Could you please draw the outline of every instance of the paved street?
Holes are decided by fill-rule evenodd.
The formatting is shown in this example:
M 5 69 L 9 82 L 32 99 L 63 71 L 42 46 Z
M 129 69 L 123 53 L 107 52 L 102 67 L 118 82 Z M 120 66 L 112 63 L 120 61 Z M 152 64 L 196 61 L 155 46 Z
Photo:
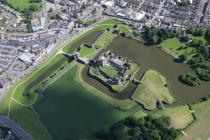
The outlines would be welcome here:
M 30 135 L 29 133 L 28 133 L 20 127 L 17 123 L 5 116 L 1 115 L 0 116 L 0 125 L 2 125 L 12 129 L 12 132 L 16 134 L 17 136 L 21 137 L 21 140 L 33 140 L 33 139 Z

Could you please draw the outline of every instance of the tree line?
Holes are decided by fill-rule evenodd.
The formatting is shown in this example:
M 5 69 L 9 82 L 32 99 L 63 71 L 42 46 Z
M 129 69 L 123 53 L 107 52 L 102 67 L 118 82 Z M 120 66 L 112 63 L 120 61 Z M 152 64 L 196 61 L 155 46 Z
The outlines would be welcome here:
M 98 131 L 95 135 L 95 138 L 101 140 L 173 140 L 180 134 L 180 130 L 177 130 L 172 127 L 171 126 L 169 117 L 162 117 L 156 118 L 150 115 L 146 116 L 146 117 L 138 119 L 134 117 L 129 117 L 117 122 L 114 124 L 108 129 Z
M 169 38 L 172 38 L 176 36 L 177 35 L 176 31 L 166 28 L 162 29 L 159 29 L 155 27 L 146 27 L 144 34 L 144 41 L 147 42 L 145 43 L 149 45 L 158 44 L 162 43 L 163 41 Z

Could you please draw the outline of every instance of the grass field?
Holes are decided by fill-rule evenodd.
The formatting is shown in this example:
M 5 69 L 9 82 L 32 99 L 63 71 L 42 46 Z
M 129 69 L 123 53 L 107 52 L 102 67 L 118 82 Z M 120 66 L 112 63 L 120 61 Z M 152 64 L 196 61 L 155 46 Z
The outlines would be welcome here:
M 177 139 L 182 140 L 207 140 L 209 138 L 210 134 L 210 104 L 210 100 L 203 102 L 192 105 L 192 109 L 194 110 L 196 117 L 197 118 L 195 122 L 185 130 L 185 133 L 188 135 L 186 136 L 181 136 Z
M 138 111 L 132 115 L 134 117 L 138 119 L 142 118 L 143 117 L 147 116 L 147 114 L 142 111 Z
M 85 57 L 88 58 L 92 56 L 92 55 L 96 53 L 96 50 L 94 48 L 90 48 L 83 45 L 82 44 L 81 49 L 79 52 L 81 57 Z
M 166 86 L 166 81 L 165 77 L 164 77 L 157 72 L 153 70 L 149 70 L 148 69 L 141 80 L 141 85 L 140 83 L 133 95 L 132 98 L 133 99 L 142 104 L 143 104 L 144 107 L 149 110 L 152 110 L 156 108 L 156 104 L 158 100 L 170 104 L 174 102 L 174 99 L 170 92 L 170 91 Z
M 48 129 L 50 133 L 54 136 L 53 139 L 65 139 L 70 138 L 83 137 L 88 136 L 97 130 L 101 128 L 107 127 L 114 122 L 123 118 L 137 111 L 135 108 L 132 110 L 125 112 L 120 111 L 116 109 L 114 109 L 112 105 L 108 104 L 101 99 L 94 95 L 93 95 L 79 84 L 73 80 L 76 75 L 77 67 L 74 67 L 64 74 L 61 78 L 51 85 L 45 90 L 45 97 L 34 106 L 35 109 L 38 113 L 43 123 Z
M 164 110 L 160 110 L 153 114 L 158 117 L 162 116 L 166 116 L 170 117 L 172 126 L 177 129 L 183 129 L 187 127 L 188 125 L 194 121 L 194 119 L 192 115 L 188 106 L 187 105 L 185 106 L 180 106 L 167 108 Z
M 206 41 L 204 37 L 205 36 L 195 36 L 191 35 L 190 38 L 191 36 L 192 40 L 201 40 L 205 42 L 206 44 Z
M 116 35 L 111 32 L 113 31 L 106 31 L 108 32 L 104 32 L 101 36 L 101 37 L 98 38 L 94 44 L 96 49 L 100 49 L 105 47 L 109 45 L 109 42 L 110 44 Z
M 53 140 L 52 136 L 51 135 L 40 120 L 38 116 L 37 117 L 36 112 L 34 112 L 33 108 L 28 107 L 24 107 L 17 103 L 13 101 L 11 105 L 11 111 L 10 118 L 14 119 L 17 123 L 31 134 L 36 137 L 33 137 L 38 140 Z M 32 134 L 36 134 L 36 136 L 34 135 Z
M 116 69 L 111 66 L 109 66 L 105 65 L 102 69 L 104 72 L 112 76 L 115 76 L 118 72 Z
M 11 4 L 12 7 L 16 8 L 20 8 L 21 10 L 26 9 L 28 9 L 32 3 L 30 3 L 30 0 L 7 0 L 8 3 Z M 41 3 L 33 3 L 35 4 L 39 7 L 41 7 Z
M 162 45 L 164 47 L 163 49 L 165 48 L 166 49 L 174 56 L 186 55 L 188 60 L 190 60 L 196 53 L 195 54 L 195 49 L 190 47 L 186 47 L 186 45 L 184 43 L 180 42 L 178 38 L 171 38 L 173 39 L 168 39 L 163 42 Z

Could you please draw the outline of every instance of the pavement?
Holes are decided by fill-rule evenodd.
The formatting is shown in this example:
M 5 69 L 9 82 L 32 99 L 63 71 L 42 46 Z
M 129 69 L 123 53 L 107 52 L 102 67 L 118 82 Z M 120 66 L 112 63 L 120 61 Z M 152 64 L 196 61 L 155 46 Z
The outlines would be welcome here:
M 23 129 L 15 122 L 7 117 L 2 115 L 0 115 L 0 124 L 9 128 L 11 128 L 11 131 L 17 135 L 19 137 L 21 137 L 21 140 L 33 140 L 32 136 Z

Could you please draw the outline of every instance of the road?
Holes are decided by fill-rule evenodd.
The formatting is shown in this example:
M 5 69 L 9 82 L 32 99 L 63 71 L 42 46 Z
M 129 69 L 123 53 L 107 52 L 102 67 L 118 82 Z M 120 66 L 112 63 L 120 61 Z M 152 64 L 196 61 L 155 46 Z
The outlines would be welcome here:
M 12 132 L 21 137 L 21 140 L 33 140 L 33 138 L 28 134 L 30 133 L 28 133 L 20 127 L 17 123 L 5 116 L 1 115 L 0 116 L 0 124 L 7 127 L 12 129 Z
M 30 36 L 35 36 L 35 35 L 47 32 L 58 31 L 59 30 L 64 31 L 67 29 L 59 28 L 55 28 L 51 29 L 48 29 L 39 31 L 32 33 L 5 33 L 7 32 L 0 31 L 0 35 L 15 36 L 27 36 L 25 37 Z
M 47 29 L 48 18 L 47 14 L 46 5 L 46 1 L 44 0 L 42 0 L 42 8 L 43 6 L 42 11 L 42 16 L 43 16 L 45 20 L 45 24 L 44 29 Z

